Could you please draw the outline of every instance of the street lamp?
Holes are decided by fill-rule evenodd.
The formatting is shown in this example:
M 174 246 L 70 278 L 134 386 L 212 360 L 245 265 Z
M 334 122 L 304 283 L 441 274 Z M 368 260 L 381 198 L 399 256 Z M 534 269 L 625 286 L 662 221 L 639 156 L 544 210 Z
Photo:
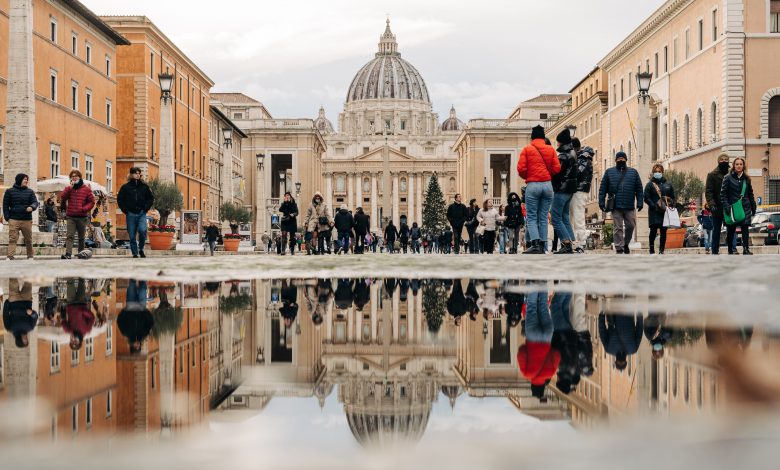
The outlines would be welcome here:
M 264 166 L 265 154 L 256 154 L 257 169 L 262 170 Z
M 296 195 L 296 199 L 300 197 L 300 194 L 302 185 L 303 184 L 299 181 L 295 183 Z
M 572 138 L 575 137 L 577 126 L 575 125 L 570 125 L 565 127 L 568 129 Z
M 483 188 L 484 197 L 485 196 L 487 196 L 488 192 L 489 185 L 488 182 L 487 177 L 484 177 L 482 186 Z
M 233 136 L 232 128 L 228 127 L 226 127 L 222 129 L 224 144 L 225 148 L 232 147 L 232 134 Z
M 163 73 L 158 75 L 158 79 L 160 84 L 161 92 L 161 99 L 165 102 L 172 101 L 171 91 L 173 83 L 173 75 L 167 73 Z
M 485 339 L 487 339 L 489 332 L 488 328 L 488 324 L 486 320 L 483 320 L 483 331 L 482 331 L 484 340 Z
M 652 73 L 648 72 L 641 72 L 636 75 L 637 84 L 639 92 L 638 99 L 642 99 L 645 103 L 649 95 L 649 91 L 652 79 L 653 78 Z
M 284 193 L 286 190 L 286 171 L 282 170 L 278 171 L 278 173 L 279 178 L 280 182 L 280 195 Z

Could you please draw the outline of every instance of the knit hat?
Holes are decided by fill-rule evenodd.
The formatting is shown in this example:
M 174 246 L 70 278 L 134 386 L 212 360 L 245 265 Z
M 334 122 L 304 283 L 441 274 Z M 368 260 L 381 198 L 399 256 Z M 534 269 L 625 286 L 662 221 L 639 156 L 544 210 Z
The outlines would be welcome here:
M 618 151 L 615 156 L 615 160 L 622 158 L 627 160 L 628 159 L 626 153 L 622 151 Z
M 532 140 L 537 139 L 544 139 L 545 137 L 545 132 L 544 128 L 540 125 L 536 126 L 537 127 L 532 128 L 531 137 Z
M 15 183 L 17 186 L 21 186 L 22 185 L 22 181 L 26 178 L 28 178 L 28 175 L 21 173 L 20 173 L 16 175 L 15 179 Z
M 560 132 L 556 138 L 557 142 L 562 145 L 566 145 L 571 144 L 572 140 L 570 132 L 568 128 Z

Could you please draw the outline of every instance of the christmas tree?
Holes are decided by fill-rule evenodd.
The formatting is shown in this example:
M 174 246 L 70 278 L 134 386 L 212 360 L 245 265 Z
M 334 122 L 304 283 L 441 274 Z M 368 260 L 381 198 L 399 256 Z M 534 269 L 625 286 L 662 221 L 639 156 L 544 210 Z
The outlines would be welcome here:
M 431 280 L 422 286 L 422 308 L 429 331 L 434 334 L 437 334 L 441 328 L 446 310 L 447 290 L 441 280 Z
M 444 196 L 435 173 L 430 179 L 423 204 L 422 221 L 422 229 L 424 233 L 437 235 L 443 231 L 448 225 Z

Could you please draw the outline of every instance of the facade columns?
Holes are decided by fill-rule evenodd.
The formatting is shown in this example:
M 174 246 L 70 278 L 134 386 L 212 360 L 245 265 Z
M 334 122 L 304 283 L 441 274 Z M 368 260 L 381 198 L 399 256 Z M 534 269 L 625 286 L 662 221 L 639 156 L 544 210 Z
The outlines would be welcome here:
M 378 207 L 377 202 L 378 197 L 377 186 L 377 173 L 371 173 L 371 220 L 372 232 L 376 232 L 379 226 L 378 222 Z
M 370 287 L 371 309 L 371 343 L 374 344 L 377 338 L 378 313 L 379 293 L 378 291 L 379 287 L 379 283 L 373 282 Z
M 354 197 L 354 179 L 355 181 L 354 173 L 347 173 L 347 201 L 349 209 L 353 211 L 356 207 Z
M 362 187 L 363 179 L 363 175 L 357 172 L 355 180 L 355 187 L 356 199 L 355 208 L 362 207 L 363 201 Z
M 400 215 L 399 180 L 399 174 L 396 172 L 392 174 L 392 219 L 393 223 L 396 227 L 400 227 Z
M 424 174 L 420 173 L 419 176 L 419 183 L 417 187 L 417 200 L 419 201 L 417 205 L 417 219 L 418 225 L 422 226 L 423 201 L 424 203 L 423 194 L 423 189 L 425 182 Z
M 324 201 L 327 205 L 328 209 L 333 213 L 333 173 L 325 173 L 325 188 Z
M 410 226 L 413 222 L 417 221 L 419 225 L 419 221 L 416 220 L 415 203 L 415 193 L 414 195 L 415 187 L 415 173 L 407 174 L 408 183 L 407 181 L 407 221 Z

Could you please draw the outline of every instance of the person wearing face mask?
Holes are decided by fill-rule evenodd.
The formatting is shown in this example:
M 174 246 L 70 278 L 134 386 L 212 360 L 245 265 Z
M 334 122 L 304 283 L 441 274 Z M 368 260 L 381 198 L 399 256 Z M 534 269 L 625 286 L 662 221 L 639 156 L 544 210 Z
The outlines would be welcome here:
M 728 211 L 735 203 L 740 202 L 744 211 L 744 220 L 734 220 L 734 223 L 727 225 L 727 245 L 730 255 L 737 254 L 733 243 L 737 227 L 741 227 L 743 251 L 743 255 L 753 255 L 749 248 L 749 230 L 752 217 L 756 212 L 757 207 L 750 178 L 747 174 L 746 164 L 744 159 L 740 157 L 735 159 L 730 173 L 724 177 L 720 195 L 721 197 L 721 206 L 724 211 Z
M 667 207 L 674 207 L 675 201 L 675 193 L 672 184 L 664 178 L 664 167 L 660 164 L 653 165 L 653 171 L 651 179 L 644 188 L 644 201 L 648 206 L 648 221 L 650 230 L 649 241 L 649 250 L 650 254 L 655 254 L 655 240 L 660 230 L 659 254 L 664 254 L 668 227 L 664 227 L 664 219 Z
M 720 232 L 723 225 L 723 207 L 721 207 L 721 190 L 723 181 L 729 170 L 729 156 L 725 153 L 718 155 L 718 166 L 713 171 L 709 173 L 706 180 L 705 195 L 705 201 L 709 206 L 712 213 L 712 225 L 711 252 L 714 255 L 718 255 L 720 246 Z
M 511 192 L 508 196 L 507 205 L 506 203 L 504 214 L 506 218 L 504 225 L 507 230 L 507 238 L 508 252 L 511 254 L 517 254 L 520 237 L 520 231 L 524 224 L 524 219 L 522 211 L 522 203 L 521 198 L 516 192 Z
M 636 212 L 643 209 L 644 194 L 640 175 L 635 169 L 627 167 L 627 154 L 621 151 L 615 154 L 616 166 L 612 168 L 607 169 L 602 179 L 599 192 L 599 206 L 602 211 L 612 213 L 614 228 L 614 244 L 617 254 L 630 254 L 629 244 L 631 243 L 636 224 Z M 607 195 L 611 201 L 608 206 Z

